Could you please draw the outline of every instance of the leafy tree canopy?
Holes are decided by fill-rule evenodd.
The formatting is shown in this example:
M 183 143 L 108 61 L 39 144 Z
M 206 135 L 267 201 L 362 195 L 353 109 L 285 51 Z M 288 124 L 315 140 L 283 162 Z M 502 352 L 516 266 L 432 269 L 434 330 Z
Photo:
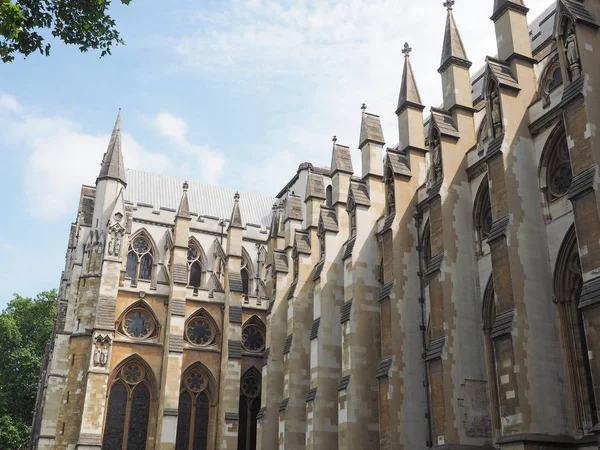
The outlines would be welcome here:
M 0 0 L 0 57 L 4 63 L 14 60 L 16 54 L 27 56 L 36 51 L 49 56 L 51 45 L 45 40 L 48 33 L 68 44 L 77 45 L 83 53 L 90 49 L 101 50 L 101 57 L 111 53 L 112 46 L 124 43 L 115 27 L 115 22 L 107 13 L 112 0 Z M 132 0 L 119 0 L 124 4 L 128 5 Z
M 26 298 L 15 294 L 14 299 L 9 302 L 6 308 L 0 315 L 0 449 L 17 449 L 26 448 L 30 433 L 38 386 L 42 359 L 46 345 L 51 339 L 54 321 L 57 296 L 56 290 L 39 293 L 35 298 Z

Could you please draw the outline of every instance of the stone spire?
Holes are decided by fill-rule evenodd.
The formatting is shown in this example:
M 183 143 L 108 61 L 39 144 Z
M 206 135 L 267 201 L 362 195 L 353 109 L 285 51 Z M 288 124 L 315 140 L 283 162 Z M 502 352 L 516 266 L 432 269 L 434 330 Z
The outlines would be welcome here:
M 469 69 L 472 64 L 468 59 L 462 40 L 453 15 L 452 8 L 455 3 L 455 0 L 446 0 L 444 5 L 447 9 L 447 17 L 442 54 L 440 66 L 437 72 L 441 73 L 450 65 L 455 64 Z
M 100 172 L 96 182 L 105 179 L 112 179 L 122 182 L 126 187 L 126 176 L 122 153 L 121 142 L 121 124 L 120 113 L 120 109 L 118 114 L 107 150 L 104 156 Z
M 409 106 L 422 110 L 424 109 L 413 71 L 410 59 L 410 53 L 412 50 L 407 42 L 405 43 L 402 52 L 405 57 L 404 67 L 401 84 L 398 105 L 396 112 L 397 116 L 404 109 Z
M 181 199 L 176 217 L 189 219 L 191 217 L 189 209 L 189 204 L 188 197 L 187 193 L 189 186 L 187 181 L 185 181 L 182 187 L 183 191 Z
M 492 15 L 491 20 L 494 21 L 498 18 L 508 9 L 510 9 L 526 14 L 529 10 L 525 5 L 524 0 L 494 0 L 494 10 Z
M 230 228 L 232 227 L 239 228 L 243 228 L 243 224 L 240 211 L 239 204 L 239 200 L 240 196 L 238 192 L 236 191 L 234 195 L 234 204 L 230 221 Z

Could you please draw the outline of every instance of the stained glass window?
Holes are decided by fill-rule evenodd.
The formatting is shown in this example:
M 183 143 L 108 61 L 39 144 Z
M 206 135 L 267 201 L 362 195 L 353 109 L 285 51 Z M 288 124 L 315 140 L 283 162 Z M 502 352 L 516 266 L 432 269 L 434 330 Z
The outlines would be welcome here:
M 151 281 L 153 261 L 152 249 L 148 240 L 144 236 L 139 236 L 134 239 L 130 246 L 127 259 L 126 272 L 126 276 L 134 281 L 138 279 Z
M 150 280 L 152 271 L 152 258 L 149 253 L 142 256 L 140 262 L 139 279 L 144 280 Z
M 215 332 L 207 317 L 199 316 L 190 320 L 186 328 L 186 335 L 188 341 L 194 344 L 202 346 L 212 344 L 214 338 Z
M 131 403 L 130 419 L 128 437 L 127 450 L 145 450 L 146 446 L 150 400 L 150 394 L 148 388 L 144 382 L 134 388 Z
M 129 252 L 127 259 L 126 268 L 126 277 L 133 279 L 135 279 L 136 275 L 138 262 L 138 258 L 136 254 L 133 252 Z
M 113 450 L 122 448 L 128 393 L 127 395 L 127 389 L 123 383 L 118 380 L 112 387 L 110 392 L 104 434 L 102 450 Z
M 201 286 L 201 276 L 202 272 L 200 264 L 197 260 L 196 262 L 192 263 L 190 267 L 190 274 L 189 285 L 197 289 Z
M 209 414 L 209 401 L 207 395 L 204 393 L 200 393 L 196 399 L 194 430 L 194 435 L 193 450 L 206 450 L 207 446 Z
M 155 326 L 154 322 L 149 313 L 142 309 L 133 309 L 124 317 L 122 328 L 125 334 L 131 338 L 140 339 L 146 338 L 150 336 L 154 330 Z
M 250 324 L 245 326 L 242 332 L 242 344 L 247 351 L 254 352 L 259 352 L 263 350 L 265 342 L 263 330 L 259 326 L 255 324 Z
M 178 410 L 178 419 L 176 443 L 176 450 L 186 450 L 188 449 L 190 433 L 190 425 L 192 409 L 192 397 L 187 391 L 183 391 L 180 396 Z

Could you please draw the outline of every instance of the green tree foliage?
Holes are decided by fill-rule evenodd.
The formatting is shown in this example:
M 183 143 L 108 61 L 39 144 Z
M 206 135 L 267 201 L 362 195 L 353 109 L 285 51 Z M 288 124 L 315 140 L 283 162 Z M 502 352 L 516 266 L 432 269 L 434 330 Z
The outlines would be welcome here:
M 15 450 L 26 448 L 29 437 L 35 404 L 43 355 L 46 345 L 51 339 L 54 321 L 57 296 L 56 290 L 39 293 L 34 299 L 21 297 L 17 293 L 0 315 L 0 449 Z
M 4 63 L 14 60 L 16 54 L 27 56 L 36 51 L 49 55 L 51 45 L 46 41 L 50 34 L 67 44 L 77 45 L 83 53 L 90 49 L 101 50 L 101 57 L 111 53 L 112 46 L 124 43 L 115 27 L 115 21 L 107 14 L 112 0 L 0 0 L 0 57 Z M 129 4 L 131 0 L 119 0 L 124 4 Z

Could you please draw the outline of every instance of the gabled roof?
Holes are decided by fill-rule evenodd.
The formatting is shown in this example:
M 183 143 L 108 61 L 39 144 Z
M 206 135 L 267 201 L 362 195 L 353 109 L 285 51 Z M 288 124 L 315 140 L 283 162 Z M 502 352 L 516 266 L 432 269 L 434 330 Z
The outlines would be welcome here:
M 404 154 L 399 152 L 392 149 L 388 149 L 386 156 L 386 162 L 385 160 L 386 167 L 389 165 L 396 176 L 397 175 L 406 176 L 411 177 L 412 175 L 407 158 Z
M 307 200 L 311 198 L 324 199 L 326 198 L 325 193 L 325 189 L 323 177 L 322 175 L 309 171 L 308 174 L 306 187 L 305 200 Z
M 511 69 L 510 64 L 502 60 L 488 56 L 486 59 L 486 76 L 493 76 L 500 86 L 512 89 L 519 90 L 519 84 Z
M 432 122 L 436 125 L 441 135 L 452 136 L 450 137 L 460 138 L 456 125 L 450 113 L 444 110 L 431 107 L 431 118 Z
M 369 195 L 366 184 L 360 180 L 350 180 L 349 196 L 353 199 L 355 204 L 365 206 L 370 206 L 370 202 Z
M 107 179 L 111 179 L 119 181 L 126 185 L 126 176 L 122 153 L 121 142 L 121 126 L 120 111 L 119 111 L 113 130 L 106 153 L 104 155 L 99 175 L 96 181 Z
M 577 21 L 586 23 L 595 27 L 598 27 L 598 23 L 586 8 L 583 4 L 576 0 L 559 0 L 564 7 L 567 11 Z
M 359 148 L 362 148 L 366 143 L 371 142 L 377 144 L 384 145 L 385 141 L 379 116 L 363 111 L 362 116 L 360 135 L 359 144 Z
M 311 254 L 311 249 L 310 238 L 309 233 L 304 231 L 296 230 L 294 237 L 294 244 L 296 248 L 298 253 L 307 254 Z
M 338 232 L 339 230 L 337 217 L 335 209 L 324 206 L 321 206 L 320 212 L 319 223 L 319 231 L 323 230 L 327 231 L 331 231 Z
M 464 45 L 455 21 L 453 13 L 451 8 L 449 8 L 447 17 L 440 67 L 437 72 L 442 72 L 451 65 L 454 64 L 469 68 L 472 64 L 468 59 Z
M 331 173 L 332 177 L 337 171 L 352 174 L 353 170 L 351 155 L 349 147 L 338 144 L 334 142 L 332 154 L 331 169 Z

